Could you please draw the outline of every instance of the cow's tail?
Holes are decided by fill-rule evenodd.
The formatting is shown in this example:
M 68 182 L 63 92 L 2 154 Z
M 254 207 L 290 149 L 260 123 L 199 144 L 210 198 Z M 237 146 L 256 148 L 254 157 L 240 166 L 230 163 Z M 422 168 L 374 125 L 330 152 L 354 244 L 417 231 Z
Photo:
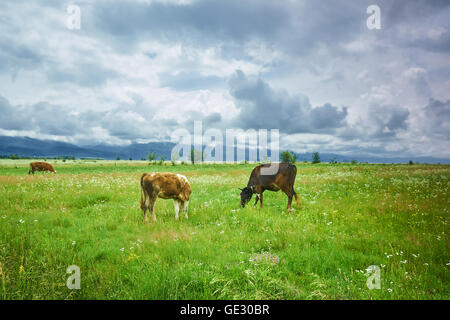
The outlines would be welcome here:
M 144 201 L 143 196 L 144 182 L 143 180 L 145 175 L 144 173 L 141 177 L 140 186 L 141 195 L 140 202 L 140 206 L 141 210 L 144 210 Z
M 292 180 L 292 186 L 291 186 L 294 193 L 295 194 L 296 194 L 294 186 L 295 185 L 295 181 L 297 173 L 297 167 L 295 165 L 291 165 L 293 166 L 292 175 L 291 182 Z

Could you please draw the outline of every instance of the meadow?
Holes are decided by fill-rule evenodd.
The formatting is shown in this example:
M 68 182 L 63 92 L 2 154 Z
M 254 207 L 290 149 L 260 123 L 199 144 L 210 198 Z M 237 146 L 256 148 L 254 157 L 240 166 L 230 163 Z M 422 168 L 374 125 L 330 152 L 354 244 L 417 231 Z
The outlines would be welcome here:
M 151 165 L 143 161 L 50 161 L 57 171 L 56 175 L 44 173 L 28 174 L 28 160 L 1 160 L 0 168 L 0 299 L 450 299 L 450 248 L 448 222 L 450 203 L 450 165 L 364 164 L 323 164 L 297 163 L 298 172 L 295 187 L 301 202 L 292 212 L 286 212 L 287 197 L 280 192 L 265 192 L 263 210 L 253 206 L 254 198 L 246 208 L 239 208 L 239 187 L 244 187 L 255 164 Z M 139 205 L 140 194 L 139 179 L 142 172 L 168 171 L 182 173 L 188 177 L 193 190 L 189 208 L 189 219 L 174 220 L 173 201 L 158 199 L 154 208 L 159 221 L 145 224 Z M 81 271 L 81 290 L 69 290 L 66 285 L 68 265 L 78 265 Z M 381 289 L 370 289 L 366 285 L 369 273 L 365 270 L 373 264 L 380 268 Z

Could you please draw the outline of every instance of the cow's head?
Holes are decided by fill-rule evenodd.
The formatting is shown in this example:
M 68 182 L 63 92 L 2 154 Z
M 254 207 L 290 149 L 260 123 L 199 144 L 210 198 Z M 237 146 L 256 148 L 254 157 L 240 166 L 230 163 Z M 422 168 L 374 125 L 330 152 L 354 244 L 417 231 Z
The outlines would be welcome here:
M 247 203 L 251 200 L 253 193 L 253 188 L 251 187 L 246 187 L 242 189 L 238 188 L 241 190 L 240 197 L 241 195 L 241 205 L 243 209 Z

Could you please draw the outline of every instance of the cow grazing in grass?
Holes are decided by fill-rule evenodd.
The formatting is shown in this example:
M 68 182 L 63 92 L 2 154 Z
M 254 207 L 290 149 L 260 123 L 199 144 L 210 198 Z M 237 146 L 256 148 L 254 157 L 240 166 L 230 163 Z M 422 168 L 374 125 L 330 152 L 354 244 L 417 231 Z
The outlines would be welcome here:
M 274 191 L 279 191 L 280 189 L 287 195 L 288 199 L 287 210 L 291 210 L 292 197 L 295 196 L 296 202 L 298 206 L 298 197 L 294 189 L 294 186 L 297 170 L 295 165 L 288 163 L 281 163 L 277 164 L 271 164 L 274 166 L 278 165 L 278 171 L 272 175 L 269 168 L 270 164 L 263 164 L 253 169 L 246 188 L 241 189 L 241 206 L 244 207 L 251 199 L 253 194 L 256 193 L 256 199 L 255 206 L 260 200 L 260 208 L 263 208 L 263 193 L 265 190 Z M 263 172 L 264 173 L 271 173 L 269 174 L 262 174 L 262 169 L 263 168 L 269 172 Z
M 152 215 L 153 220 L 156 221 L 156 216 L 154 212 L 154 205 L 157 198 L 168 199 L 174 199 L 175 217 L 177 220 L 180 209 L 184 211 L 185 217 L 188 218 L 188 207 L 191 191 L 190 185 L 186 177 L 182 175 L 166 172 L 160 173 L 144 173 L 141 177 L 141 208 L 144 213 L 144 220 L 148 221 L 146 213 L 148 209 Z
M 46 162 L 33 162 L 31 163 L 30 164 L 30 169 L 28 174 L 34 174 L 35 171 L 49 171 L 55 174 L 56 174 L 56 172 L 51 164 L 50 164 Z

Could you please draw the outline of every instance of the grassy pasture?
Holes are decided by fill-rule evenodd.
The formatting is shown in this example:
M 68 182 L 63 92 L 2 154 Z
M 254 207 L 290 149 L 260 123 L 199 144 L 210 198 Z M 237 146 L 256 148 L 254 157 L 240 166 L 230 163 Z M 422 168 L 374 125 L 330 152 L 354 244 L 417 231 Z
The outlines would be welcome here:
M 245 186 L 254 165 L 150 165 L 137 161 L 51 161 L 58 175 L 36 173 L 34 177 L 27 174 L 29 160 L 2 160 L 0 167 L 0 299 L 450 299 L 450 248 L 448 222 L 450 203 L 450 165 L 403 165 L 297 164 L 298 172 L 295 187 L 301 201 L 293 212 L 285 212 L 287 197 L 282 193 L 265 192 L 263 210 L 253 207 L 254 197 L 247 208 L 239 209 L 239 187 Z M 189 210 L 189 219 L 174 220 L 173 201 L 158 199 L 156 205 L 157 223 L 144 224 L 139 206 L 139 178 L 142 172 L 173 171 L 187 175 L 193 189 Z M 372 264 L 381 268 L 381 289 L 369 290 L 366 285 L 367 275 L 365 269 Z M 78 265 L 81 270 L 81 290 L 69 290 L 66 286 L 68 265 Z

